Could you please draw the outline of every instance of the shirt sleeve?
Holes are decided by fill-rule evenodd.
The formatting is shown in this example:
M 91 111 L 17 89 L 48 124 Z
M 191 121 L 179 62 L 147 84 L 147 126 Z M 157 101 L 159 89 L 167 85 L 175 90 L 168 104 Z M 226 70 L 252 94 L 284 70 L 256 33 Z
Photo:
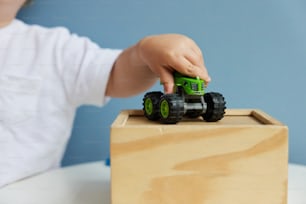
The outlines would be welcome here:
M 107 84 L 112 68 L 118 56 L 121 52 L 121 50 L 111 49 L 103 49 L 89 39 L 84 37 L 80 37 L 75 34 L 71 34 L 64 28 L 57 44 L 56 50 L 57 60 L 61 75 L 60 75 L 66 94 L 67 99 L 72 103 L 77 106 L 85 104 L 101 106 L 107 102 L 109 98 L 105 96 Z

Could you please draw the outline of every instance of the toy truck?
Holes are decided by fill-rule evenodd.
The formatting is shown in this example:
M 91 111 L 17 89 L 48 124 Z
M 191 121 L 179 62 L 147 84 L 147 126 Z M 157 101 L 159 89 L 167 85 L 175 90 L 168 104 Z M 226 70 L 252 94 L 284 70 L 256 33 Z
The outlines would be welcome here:
M 149 92 L 144 95 L 143 100 L 143 109 L 145 117 L 150 120 L 155 121 L 159 121 L 166 124 L 175 124 L 180 121 L 183 117 L 196 118 L 203 116 L 204 121 L 211 122 L 215 122 L 223 118 L 226 109 L 224 97 L 220 93 L 214 92 L 205 93 L 205 84 L 203 80 L 198 77 L 192 78 L 181 74 L 175 71 L 174 76 L 175 89 L 173 94 L 164 94 L 159 91 Z

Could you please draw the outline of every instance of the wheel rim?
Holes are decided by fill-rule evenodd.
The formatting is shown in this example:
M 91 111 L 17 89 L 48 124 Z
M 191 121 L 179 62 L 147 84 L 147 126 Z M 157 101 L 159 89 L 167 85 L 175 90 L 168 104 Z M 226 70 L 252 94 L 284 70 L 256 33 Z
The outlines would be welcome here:
M 145 100 L 145 110 L 148 115 L 151 115 L 153 112 L 153 103 L 151 99 L 149 98 Z
M 165 100 L 164 99 L 161 103 L 160 108 L 161 115 L 163 118 L 167 118 L 169 115 L 169 105 L 167 101 Z

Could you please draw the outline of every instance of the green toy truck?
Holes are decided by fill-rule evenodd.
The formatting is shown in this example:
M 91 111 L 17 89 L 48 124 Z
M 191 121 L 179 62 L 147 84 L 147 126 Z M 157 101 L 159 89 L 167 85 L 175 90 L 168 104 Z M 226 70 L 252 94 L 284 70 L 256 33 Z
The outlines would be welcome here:
M 205 93 L 205 85 L 203 80 L 198 77 L 194 78 L 188 77 L 176 72 L 174 73 L 175 91 L 173 94 L 164 94 L 158 91 L 150 92 L 146 93 L 143 99 L 143 109 L 145 117 L 150 120 L 155 121 L 159 121 L 166 124 L 175 124 L 181 120 L 185 116 L 191 118 L 196 118 L 202 116 L 205 121 L 210 122 L 215 122 L 223 118 L 225 111 L 225 105 L 226 103 L 222 94 L 214 92 Z

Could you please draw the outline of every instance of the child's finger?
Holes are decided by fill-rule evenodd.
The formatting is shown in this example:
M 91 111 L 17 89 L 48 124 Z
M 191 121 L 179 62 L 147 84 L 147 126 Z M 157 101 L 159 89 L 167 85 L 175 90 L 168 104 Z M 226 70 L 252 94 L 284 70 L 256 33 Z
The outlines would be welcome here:
M 171 66 L 172 67 L 176 70 L 182 74 L 192 77 L 197 77 L 197 76 L 204 80 L 208 83 L 211 80 L 209 76 L 206 67 L 202 64 L 201 66 L 200 64 L 198 65 L 191 63 L 190 60 L 189 60 L 184 57 L 183 57 L 174 61 Z
M 173 75 L 172 71 L 167 68 L 161 68 L 163 69 L 159 69 L 161 70 L 160 77 L 160 81 L 164 88 L 164 93 L 168 94 L 173 93 L 174 83 Z
M 209 83 L 211 80 L 204 62 L 203 56 L 195 53 L 190 53 L 185 56 L 185 57 L 190 63 L 194 65 L 194 68 L 195 76 L 199 76 L 201 79 L 205 80 L 206 83 Z
M 208 73 L 206 66 L 205 66 L 203 57 L 201 55 L 197 55 L 191 54 L 185 56 L 186 60 L 193 65 L 193 70 L 194 76 L 197 76 L 204 80 L 207 84 L 211 81 L 211 79 Z
M 198 68 L 198 73 L 197 77 L 198 76 L 206 82 L 206 86 L 211 80 L 211 79 L 209 75 L 206 67 L 205 66 L 204 64 L 203 66 L 199 67 Z
M 189 60 L 184 57 L 180 57 L 172 61 L 170 65 L 174 69 L 180 73 L 184 75 L 190 76 L 192 77 L 196 77 L 195 69 L 195 65 L 192 64 Z

